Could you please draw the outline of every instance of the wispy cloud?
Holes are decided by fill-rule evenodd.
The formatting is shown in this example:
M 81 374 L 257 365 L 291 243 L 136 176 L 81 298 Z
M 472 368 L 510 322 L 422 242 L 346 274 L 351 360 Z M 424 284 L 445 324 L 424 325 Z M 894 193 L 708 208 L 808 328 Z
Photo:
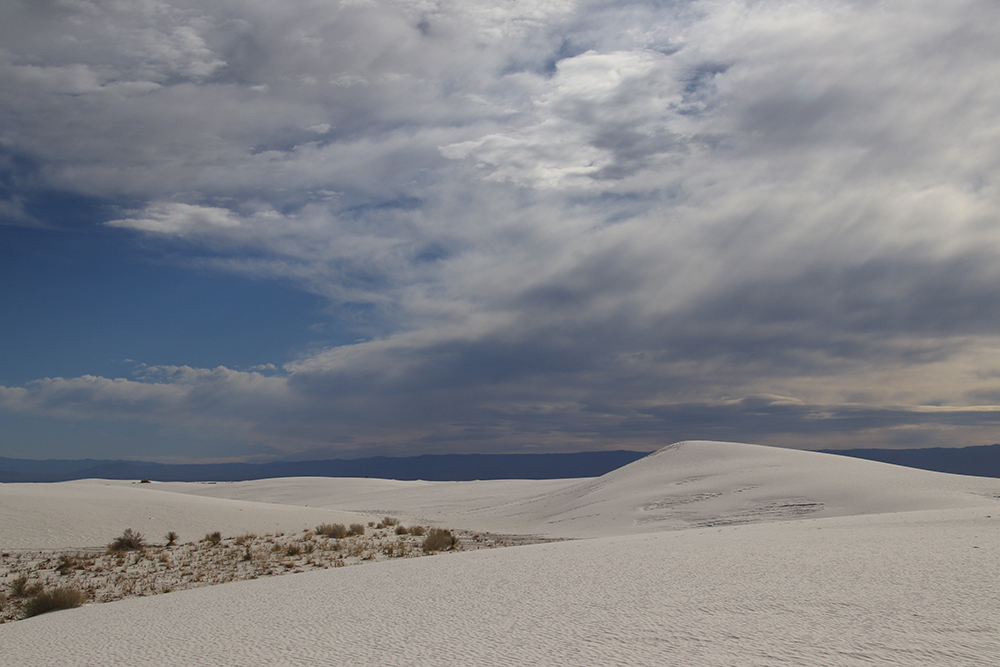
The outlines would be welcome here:
M 221 418 L 285 448 L 354 447 L 377 450 L 471 448 L 651 446 L 681 437 L 720 436 L 801 446 L 920 443 L 980 444 L 992 440 L 993 407 L 976 407 L 996 393 L 1000 248 L 996 148 L 1000 135 L 1000 54 L 992 31 L 1000 12 L 992 2 L 681 2 L 245 2 L 80 2 L 8 3 L 0 12 L 3 40 L 0 151 L 22 157 L 33 182 L 119 204 L 105 224 L 127 229 L 186 265 L 292 282 L 329 300 L 331 310 L 364 308 L 357 344 L 300 353 L 277 374 L 189 369 L 155 377 L 54 379 L 1 390 L 9 409 L 81 418 L 94 412 L 168 422 Z M 17 209 L 27 186 L 0 208 Z

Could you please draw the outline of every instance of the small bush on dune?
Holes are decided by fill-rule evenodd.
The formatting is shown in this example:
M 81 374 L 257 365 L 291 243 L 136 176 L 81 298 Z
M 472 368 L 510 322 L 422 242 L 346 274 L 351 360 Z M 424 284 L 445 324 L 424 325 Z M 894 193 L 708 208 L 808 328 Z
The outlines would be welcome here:
M 72 588 L 58 588 L 48 592 L 42 591 L 29 598 L 22 609 L 23 618 L 28 618 L 52 611 L 77 607 L 83 604 L 86 598 L 82 592 Z
M 353 536 L 359 536 L 365 534 L 365 526 L 361 524 L 356 523 L 349 525 L 349 530 L 348 535 Z
M 401 525 L 397 525 L 395 530 L 395 534 L 398 535 L 405 535 L 409 533 L 409 531 L 406 527 Z
M 222 538 L 221 534 L 218 530 L 212 533 L 206 534 L 204 541 L 209 543 L 214 546 L 221 544 Z
M 66 554 L 60 554 L 59 559 L 59 563 L 55 570 L 61 574 L 65 574 L 72 570 L 83 569 L 83 565 L 73 556 Z
M 348 533 L 348 529 L 342 524 L 322 524 L 316 528 L 315 533 L 318 535 L 339 539 L 346 537 Z
M 37 583 L 29 584 L 28 577 L 23 575 L 13 580 L 9 585 L 11 597 L 17 598 L 26 597 L 36 594 L 42 590 L 41 584 Z
M 409 528 L 410 535 L 419 536 L 425 536 L 425 528 L 421 526 L 413 526 Z
M 174 546 L 178 538 L 178 534 L 174 531 L 169 531 L 165 536 L 166 541 L 166 546 Z
M 450 531 L 439 528 L 432 528 L 423 543 L 422 547 L 425 552 L 442 551 L 454 549 L 458 544 L 458 540 Z
M 124 531 L 122 535 L 114 539 L 107 547 L 108 552 L 119 552 L 140 550 L 145 547 L 144 537 L 139 533 L 129 528 Z
M 399 524 L 399 520 L 395 518 L 386 516 L 382 520 L 383 526 L 390 527 L 395 526 Z

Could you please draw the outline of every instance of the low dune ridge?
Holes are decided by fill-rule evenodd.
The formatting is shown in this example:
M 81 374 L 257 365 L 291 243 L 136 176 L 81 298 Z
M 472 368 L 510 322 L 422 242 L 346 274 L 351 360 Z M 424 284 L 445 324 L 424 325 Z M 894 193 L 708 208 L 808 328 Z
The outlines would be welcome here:
M 64 540 L 73 546 L 99 535 L 98 546 L 122 531 L 129 511 L 117 506 L 140 503 L 149 521 L 188 520 L 194 525 L 268 532 L 252 521 L 321 524 L 320 515 L 354 518 L 392 513 L 405 521 L 575 540 L 393 561 L 228 584 L 63 611 L 0 626 L 0 661 L 17 665 L 189 664 L 572 665 L 996 665 L 1000 605 L 1000 480 L 933 473 L 833 455 L 733 443 L 687 442 L 670 446 L 597 479 L 460 483 L 304 478 L 225 484 L 131 484 L 94 481 L 45 485 L 0 485 L 1 544 L 37 548 Z M 65 539 L 66 516 L 50 516 L 72 498 L 77 525 Z M 29 518 L 10 519 L 30 507 L 37 507 Z
M 389 513 L 418 522 L 440 522 L 465 529 L 534 534 L 564 538 L 597 537 L 732 523 L 746 523 L 812 516 L 816 518 L 917 510 L 967 507 L 991 502 L 990 496 L 1000 493 L 1000 480 L 937 473 L 837 455 L 737 443 L 694 441 L 677 443 L 598 478 L 570 480 L 507 480 L 468 482 L 411 482 L 387 480 L 313 478 L 276 479 L 212 485 L 175 483 L 163 486 L 179 492 L 217 498 L 251 500 L 374 515 Z

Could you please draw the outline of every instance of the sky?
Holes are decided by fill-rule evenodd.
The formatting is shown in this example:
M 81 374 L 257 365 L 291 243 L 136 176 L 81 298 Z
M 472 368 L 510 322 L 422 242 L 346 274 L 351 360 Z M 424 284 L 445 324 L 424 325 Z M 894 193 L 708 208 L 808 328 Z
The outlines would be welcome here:
M 684 439 L 728 440 L 809 449 L 983 445 L 1000 441 L 1000 47 L 1000 6 L 992 0 L 799 0 L 291 0 L 7 0 L 0 10 L 0 456 L 31 458 L 125 458 L 173 462 L 298 459 L 427 454 L 650 450 Z

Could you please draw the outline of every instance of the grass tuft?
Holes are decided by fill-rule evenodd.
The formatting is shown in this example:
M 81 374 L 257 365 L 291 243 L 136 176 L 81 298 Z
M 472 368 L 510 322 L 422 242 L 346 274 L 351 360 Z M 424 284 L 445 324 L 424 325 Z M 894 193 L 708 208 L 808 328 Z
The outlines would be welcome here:
M 432 528 L 423 543 L 422 547 L 425 552 L 443 551 L 455 549 L 458 545 L 458 538 L 453 535 L 450 531 L 440 528 Z
M 78 607 L 84 603 L 86 599 L 83 593 L 75 589 L 65 587 L 47 591 L 42 591 L 29 598 L 25 603 L 22 609 L 22 618 L 28 618 L 53 611 Z
M 108 545 L 107 549 L 109 553 L 130 551 L 140 550 L 144 548 L 145 544 L 143 536 L 138 532 L 129 528 L 124 531 L 122 535 L 116 538 Z

